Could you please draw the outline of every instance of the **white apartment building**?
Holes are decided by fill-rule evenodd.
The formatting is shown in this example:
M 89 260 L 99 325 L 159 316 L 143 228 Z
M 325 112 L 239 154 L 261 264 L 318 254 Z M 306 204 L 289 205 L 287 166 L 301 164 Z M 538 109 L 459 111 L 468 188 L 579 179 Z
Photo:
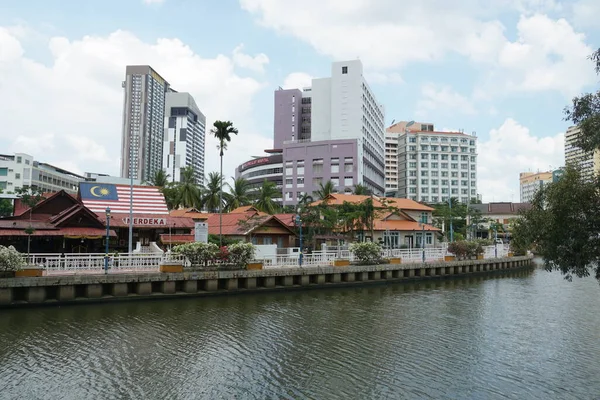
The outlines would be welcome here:
M 565 161 L 566 165 L 571 165 L 580 168 L 583 176 L 590 179 L 598 175 L 600 168 L 600 151 L 596 150 L 593 152 L 585 152 L 580 148 L 576 146 L 577 139 L 581 131 L 578 127 L 574 126 L 569 127 L 565 135 Z
M 441 132 L 435 131 L 433 125 L 424 124 L 415 130 L 406 129 L 404 133 L 398 133 L 397 165 L 398 163 L 397 182 L 398 190 L 396 196 L 421 202 L 432 203 L 445 202 L 450 197 L 455 198 L 464 203 L 469 203 L 471 199 L 477 198 L 477 137 L 459 132 Z
M 170 91 L 170 85 L 155 71 L 148 65 L 126 66 L 126 78 L 123 82 L 124 96 L 121 156 L 121 177 L 130 178 L 132 173 L 134 179 L 139 179 L 143 182 L 151 179 L 156 172 L 162 168 L 165 103 L 165 94 Z
M 0 188 L 5 192 L 14 192 L 17 188 L 21 188 L 26 186 L 40 189 L 45 192 L 56 192 L 62 190 L 73 194 L 77 193 L 79 183 L 86 180 L 84 177 L 60 168 L 48 164 L 35 161 L 32 156 L 24 153 L 16 153 L 12 155 L 0 155 Z
M 528 172 L 520 173 L 520 203 L 530 203 L 535 195 L 536 192 L 545 185 L 552 183 L 553 179 L 553 174 L 551 170 L 547 172 L 537 172 L 539 173 Z
M 193 167 L 196 183 L 200 185 L 204 184 L 205 152 L 205 140 L 206 118 L 196 104 L 192 96 L 188 93 L 170 92 L 166 94 L 164 127 L 163 168 L 170 177 L 171 182 L 181 181 L 181 169 L 185 167 Z

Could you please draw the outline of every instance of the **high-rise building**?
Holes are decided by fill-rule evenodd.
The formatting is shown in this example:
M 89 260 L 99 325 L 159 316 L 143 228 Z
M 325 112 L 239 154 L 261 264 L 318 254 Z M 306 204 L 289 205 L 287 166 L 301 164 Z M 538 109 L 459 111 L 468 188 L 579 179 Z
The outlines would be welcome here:
M 586 152 L 576 146 L 577 139 L 581 132 L 579 127 L 574 126 L 569 127 L 565 135 L 565 164 L 580 168 L 583 177 L 590 179 L 598 175 L 600 168 L 600 151 L 596 150 L 592 152 Z
M 143 182 L 150 180 L 156 172 L 162 168 L 165 107 L 165 94 L 170 91 L 170 85 L 155 71 L 148 65 L 126 66 L 126 77 L 122 85 L 124 89 L 124 101 L 122 135 L 121 156 L 121 177 L 139 179 Z
M 32 156 L 24 153 L 17 153 L 9 155 L 0 155 L 0 189 L 6 192 L 14 192 L 17 188 L 28 187 L 36 188 L 45 192 L 55 192 L 63 190 L 69 193 L 77 193 L 79 183 L 85 181 L 85 177 L 49 164 L 35 161 Z
M 520 203 L 530 203 L 532 200 L 536 192 L 543 187 L 543 186 L 553 182 L 553 171 L 547 172 L 540 172 L 536 173 L 530 172 L 526 172 L 520 173 Z
M 170 177 L 171 181 L 176 182 L 181 180 L 181 169 L 185 167 L 193 168 L 196 184 L 204 184 L 205 152 L 205 140 L 206 118 L 196 104 L 192 96 L 188 93 L 170 92 L 166 94 L 164 129 L 163 164 L 163 168 Z
M 403 122 L 392 126 L 388 130 L 388 135 L 397 134 L 397 189 L 396 196 L 422 202 L 434 203 L 447 201 L 449 196 L 465 203 L 469 203 L 473 199 L 478 198 L 477 189 L 477 137 L 459 132 L 445 132 L 435 131 L 433 124 L 412 124 Z M 386 170 L 390 186 L 392 178 L 391 168 Z

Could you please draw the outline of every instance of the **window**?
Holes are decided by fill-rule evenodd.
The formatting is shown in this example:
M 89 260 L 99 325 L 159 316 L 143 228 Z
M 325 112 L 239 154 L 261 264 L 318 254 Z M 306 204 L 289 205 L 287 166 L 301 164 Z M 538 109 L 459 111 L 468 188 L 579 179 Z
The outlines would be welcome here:
M 436 162 L 432 162 L 431 164 L 431 168 L 438 168 L 438 163 Z
M 421 154 L 421 158 L 422 160 L 424 159 L 428 159 L 428 154 Z
M 421 165 L 422 168 L 428 168 L 428 163 L 426 162 L 422 162 Z
M 448 160 L 448 155 L 446 154 L 442 154 L 441 156 L 441 160 Z
M 410 154 L 409 157 L 409 159 L 414 160 L 418 159 L 417 158 L 417 155 L 415 154 Z
M 422 188 L 421 189 L 421 193 L 426 194 L 428 193 L 428 188 L 426 187 Z
M 344 186 L 352 186 L 353 184 L 353 177 L 344 176 Z
M 452 169 L 458 169 L 458 164 L 456 163 L 452 163 L 451 166 Z
M 332 183 L 335 187 L 339 187 L 339 178 L 337 177 L 333 177 L 330 179 Z
M 344 167 L 344 172 L 353 172 L 353 165 L 351 164 L 345 164 Z
M 471 186 L 476 186 L 476 182 L 475 181 L 471 181 Z
M 451 152 L 456 152 L 458 151 L 458 147 L 454 146 L 451 146 Z
M 461 164 L 461 169 L 468 169 L 468 164 Z
M 410 143 L 416 143 L 416 137 L 410 137 L 409 140 Z
M 448 192 L 448 188 L 442 188 L 441 191 L 442 194 L 447 194 Z
M 410 147 L 409 145 L 409 151 L 416 151 L 416 146 L 411 145 Z
M 22 163 L 22 157 L 21 156 L 17 156 L 17 163 Z
M 300 168 L 300 165 L 297 169 L 297 175 L 304 175 L 304 166 L 301 166 Z
M 417 176 L 416 171 L 412 170 L 414 171 L 409 171 L 409 176 Z
M 348 67 L 346 66 L 342 66 L 342 74 L 347 74 L 348 72 Z
M 428 176 L 428 171 L 421 171 L 421 176 Z
M 8 170 L 5 166 L 5 168 L 0 168 L 0 176 L 7 176 L 8 174 Z
M 292 98 L 292 103 L 295 103 L 295 95 L 293 95 Z
M 431 154 L 431 159 L 434 160 L 438 160 L 438 154 Z
M 452 161 L 457 161 L 458 159 L 458 155 L 452 155 L 451 158 Z
M 441 163 L 441 168 L 443 169 L 447 169 L 448 167 L 448 163 Z
M 429 146 L 425 145 L 421 145 L 421 150 L 424 151 L 428 151 Z
M 441 146 L 441 151 L 448 151 L 448 146 Z
M 292 122 L 295 122 L 295 115 L 292 115 Z
M 421 179 L 421 184 L 424 185 L 428 185 L 428 179 Z
M 468 173 L 466 172 L 461 172 L 461 178 L 466 178 L 468 177 Z
M 415 168 L 417 167 L 417 163 L 415 162 L 409 162 L 409 168 Z
M 458 194 L 458 189 L 452 189 L 451 192 L 453 194 Z
M 471 173 L 471 179 L 475 179 L 476 175 L 475 173 Z
M 451 177 L 458 177 L 458 172 L 451 172 Z
M 467 161 L 469 160 L 469 156 L 465 155 L 461 155 L 461 161 Z
M 417 189 L 413 187 L 412 187 L 410 188 L 409 189 L 409 193 L 415 194 L 417 193 Z
M 409 182 L 410 185 L 416 185 L 417 183 L 417 179 L 410 179 Z
M 437 194 L 438 192 L 438 188 L 434 187 L 434 189 L 433 187 L 431 191 L 433 194 Z
M 286 176 L 290 176 L 293 175 L 293 168 L 286 168 Z
M 439 172 L 437 171 L 431 171 L 431 176 L 433 177 L 437 177 L 439 176 Z
M 434 185 L 438 185 L 438 181 L 439 183 L 438 179 L 432 179 L 431 184 Z
M 292 187 L 293 183 L 293 179 L 289 178 L 291 179 L 286 179 L 285 184 L 286 182 L 286 187 Z
M 331 167 L 331 173 L 339 173 L 339 165 L 337 164 L 332 164 Z
M 451 183 L 452 186 L 458 186 L 458 180 L 452 180 Z
M 304 185 L 304 179 L 303 177 L 301 178 L 297 178 L 297 186 L 299 187 L 303 187 Z

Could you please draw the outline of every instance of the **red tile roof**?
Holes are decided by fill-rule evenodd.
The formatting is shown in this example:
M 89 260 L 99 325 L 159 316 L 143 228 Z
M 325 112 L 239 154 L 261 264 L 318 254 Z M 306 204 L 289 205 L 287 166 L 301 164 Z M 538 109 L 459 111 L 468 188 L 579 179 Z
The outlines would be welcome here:
M 394 198 L 390 197 L 388 198 L 373 196 L 373 197 L 366 195 L 340 194 L 332 194 L 324 200 L 315 201 L 310 205 L 318 205 L 325 201 L 326 201 L 328 205 L 341 205 L 345 202 L 357 204 L 372 198 L 374 206 L 378 208 L 382 208 L 387 206 L 396 207 L 402 210 L 433 211 L 433 208 L 430 207 L 409 199 L 399 198 Z
M 68 236 L 81 237 L 79 236 L 88 237 L 104 237 L 106 234 L 106 230 L 98 228 L 76 227 L 64 227 L 66 228 L 52 229 L 36 229 L 32 235 L 33 236 Z M 0 236 L 28 236 L 24 229 L 0 229 Z M 111 229 L 110 234 L 111 237 L 116 237 L 117 235 L 115 231 Z
M 178 244 L 189 243 L 194 242 L 195 238 L 195 234 L 181 234 L 173 235 L 165 234 L 161 234 L 160 237 L 160 241 L 164 244 Z

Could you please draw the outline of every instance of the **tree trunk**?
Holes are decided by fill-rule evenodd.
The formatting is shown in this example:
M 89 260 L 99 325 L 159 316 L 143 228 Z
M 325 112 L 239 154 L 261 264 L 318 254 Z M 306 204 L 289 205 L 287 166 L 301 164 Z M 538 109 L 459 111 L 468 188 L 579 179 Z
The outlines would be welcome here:
M 222 151 L 221 149 L 220 162 L 220 181 L 219 202 L 219 246 L 222 247 L 222 196 L 223 182 L 222 178 L 223 164 L 223 156 Z M 222 146 L 221 144 L 221 148 L 222 150 Z

